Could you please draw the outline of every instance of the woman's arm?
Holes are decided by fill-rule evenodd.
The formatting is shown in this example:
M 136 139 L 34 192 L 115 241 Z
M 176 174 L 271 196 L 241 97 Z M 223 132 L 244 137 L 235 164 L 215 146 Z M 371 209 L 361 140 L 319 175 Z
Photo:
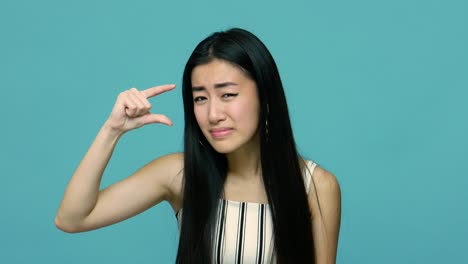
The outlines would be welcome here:
M 55 223 L 58 228 L 66 232 L 80 232 L 94 229 L 115 223 L 130 217 L 144 210 L 165 199 L 170 200 L 174 189 L 174 179 L 181 169 L 181 154 L 170 155 L 156 160 L 137 171 L 134 175 L 108 187 L 100 192 L 99 188 L 102 176 L 114 149 L 120 137 L 126 132 L 150 123 L 163 123 L 171 125 L 171 121 L 163 115 L 152 114 L 148 111 L 151 107 L 147 99 L 163 92 L 173 89 L 174 85 L 166 85 L 151 88 L 143 91 L 139 91 L 133 88 L 120 94 L 109 118 L 101 129 L 73 175 L 67 187 L 55 219 Z
M 341 192 L 339 184 L 334 175 L 327 171 L 317 166 L 313 173 L 309 193 L 309 203 L 312 215 L 312 224 L 316 261 L 317 264 L 332 264 L 336 263 L 336 259 L 341 216 Z

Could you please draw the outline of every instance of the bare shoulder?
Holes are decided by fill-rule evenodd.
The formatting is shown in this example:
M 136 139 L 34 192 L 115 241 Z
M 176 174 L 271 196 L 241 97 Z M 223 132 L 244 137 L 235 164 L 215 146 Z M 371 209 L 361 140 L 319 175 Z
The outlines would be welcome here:
M 309 205 L 311 210 L 312 218 L 313 237 L 314 241 L 317 263 L 335 263 L 336 257 L 341 218 L 341 189 L 337 179 L 332 173 L 318 166 L 316 166 L 313 172 L 309 192 Z
M 315 184 L 315 188 L 318 194 L 319 193 L 326 193 L 331 194 L 331 195 L 340 193 L 340 186 L 338 181 L 335 175 L 321 167 L 317 165 L 312 175 L 313 183 Z
M 322 211 L 339 211 L 341 206 L 341 188 L 339 183 L 335 175 L 321 167 L 317 165 L 313 171 L 312 176 L 311 183 L 309 187 L 309 200 L 310 206 L 312 210 L 312 215 L 316 215 Z
M 177 152 L 179 153 L 173 153 L 162 156 L 155 159 L 146 165 L 153 169 L 159 169 L 157 170 L 166 169 L 168 173 L 169 172 L 174 172 L 178 170 L 183 168 L 183 165 L 184 157 L 183 153 Z
M 182 199 L 184 158 L 184 154 L 179 152 L 180 153 L 173 153 L 166 155 L 160 157 L 152 161 L 147 165 L 149 169 L 153 171 L 154 175 L 166 175 L 167 177 L 164 182 L 169 192 L 168 198 L 167 196 L 166 199 L 176 211 L 181 205 Z

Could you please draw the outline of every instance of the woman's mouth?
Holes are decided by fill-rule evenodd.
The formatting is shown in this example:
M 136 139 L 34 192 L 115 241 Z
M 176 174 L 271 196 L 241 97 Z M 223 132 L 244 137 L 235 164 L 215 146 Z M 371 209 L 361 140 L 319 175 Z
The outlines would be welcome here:
M 215 128 L 210 130 L 210 134 L 211 134 L 213 138 L 220 138 L 225 137 L 231 134 L 232 133 L 232 129 L 230 128 Z

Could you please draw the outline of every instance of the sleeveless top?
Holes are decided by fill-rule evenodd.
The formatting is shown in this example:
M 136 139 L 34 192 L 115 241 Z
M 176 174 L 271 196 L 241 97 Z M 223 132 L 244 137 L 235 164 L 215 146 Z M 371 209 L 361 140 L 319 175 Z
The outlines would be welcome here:
M 250 202 L 242 202 L 223 199 L 220 199 L 216 219 L 216 226 L 214 231 L 213 252 L 213 256 L 212 263 L 220 264 L 241 263 L 262 263 L 276 263 L 274 251 L 273 224 L 269 205 L 265 204 Z M 307 161 L 303 174 L 306 190 L 308 193 L 312 174 L 316 166 L 315 162 Z M 175 214 L 180 228 L 182 216 L 182 208 Z

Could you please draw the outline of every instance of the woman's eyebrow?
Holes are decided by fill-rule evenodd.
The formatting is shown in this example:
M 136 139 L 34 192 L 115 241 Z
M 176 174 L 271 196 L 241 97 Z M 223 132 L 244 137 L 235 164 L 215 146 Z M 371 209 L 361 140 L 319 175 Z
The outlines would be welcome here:
M 216 83 L 214 86 L 214 88 L 224 88 L 230 86 L 236 86 L 239 84 L 232 82 L 223 82 L 221 83 Z M 192 92 L 196 92 L 205 90 L 207 89 L 203 86 L 193 86 L 192 88 Z
M 213 86 L 216 88 L 223 88 L 229 86 L 237 86 L 237 83 L 231 82 L 224 82 L 222 83 L 218 83 Z

